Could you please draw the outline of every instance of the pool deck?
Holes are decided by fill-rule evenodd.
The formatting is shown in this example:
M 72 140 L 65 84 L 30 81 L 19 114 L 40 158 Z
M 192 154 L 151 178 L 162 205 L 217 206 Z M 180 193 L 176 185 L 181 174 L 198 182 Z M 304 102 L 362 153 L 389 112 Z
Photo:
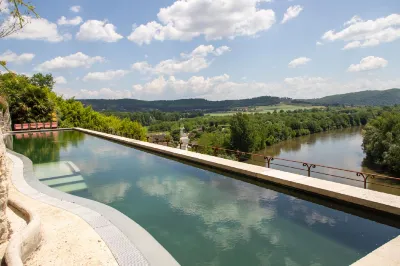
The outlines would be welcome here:
M 81 128 L 74 128 L 75 130 L 127 145 L 207 166 L 213 168 L 247 176 L 256 179 L 273 183 L 316 195 L 336 201 L 364 208 L 366 211 L 370 210 L 392 215 L 394 220 L 400 219 L 400 197 L 393 195 L 300 175 L 234 161 L 212 156 L 141 141 Z M 32 163 L 26 157 L 19 155 L 24 164 L 24 178 L 30 186 L 30 191 L 20 191 L 26 194 L 31 193 L 32 197 L 47 196 L 52 197 L 49 203 L 55 206 L 68 210 L 78 215 L 90 224 L 102 238 L 109 247 L 120 265 L 131 265 L 135 259 L 133 254 L 141 254 L 145 261 L 137 265 L 177 265 L 177 263 L 167 251 L 142 228 L 123 214 L 112 208 L 97 202 L 81 198 L 55 190 L 41 183 L 32 175 Z M 378 260 L 379 265 L 400 265 L 400 236 L 385 244 L 358 261 L 353 265 L 377 265 Z M 50 203 L 56 199 L 57 203 Z M 116 239 L 123 239 L 122 243 Z

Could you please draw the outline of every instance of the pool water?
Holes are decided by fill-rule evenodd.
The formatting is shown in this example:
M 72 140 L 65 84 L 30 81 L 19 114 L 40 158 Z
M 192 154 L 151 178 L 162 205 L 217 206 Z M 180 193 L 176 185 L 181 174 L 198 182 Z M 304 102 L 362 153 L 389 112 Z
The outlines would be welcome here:
M 33 161 L 35 174 L 44 183 L 56 189 L 82 197 L 98 201 L 113 207 L 133 219 L 157 239 L 181 265 L 349 265 L 400 234 L 400 229 L 396 226 L 391 226 L 335 209 L 313 202 L 305 200 L 301 197 L 283 193 L 271 185 L 244 182 L 242 177 L 219 173 L 139 150 L 75 131 L 61 131 L 48 134 L 38 133 L 27 135 L 13 135 L 13 150 L 27 156 Z

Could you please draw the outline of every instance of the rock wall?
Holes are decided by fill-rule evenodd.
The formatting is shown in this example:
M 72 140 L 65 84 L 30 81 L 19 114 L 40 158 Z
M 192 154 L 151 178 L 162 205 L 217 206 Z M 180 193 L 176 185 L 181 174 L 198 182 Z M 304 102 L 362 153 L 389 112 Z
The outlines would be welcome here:
M 8 240 L 9 232 L 9 224 L 7 220 L 6 211 L 8 199 L 8 176 L 9 171 L 7 171 L 8 163 L 7 165 L 6 149 L 3 137 L 3 133 L 11 130 L 11 122 L 10 115 L 7 103 L 4 98 L 0 96 L 0 149 L 0 244 Z
M 0 244 L 4 242 L 8 239 L 9 232 L 8 231 L 9 225 L 7 219 L 6 212 L 8 197 L 8 180 L 7 173 L 10 171 L 7 171 L 7 165 L 6 148 L 3 139 L 3 134 L 0 128 Z

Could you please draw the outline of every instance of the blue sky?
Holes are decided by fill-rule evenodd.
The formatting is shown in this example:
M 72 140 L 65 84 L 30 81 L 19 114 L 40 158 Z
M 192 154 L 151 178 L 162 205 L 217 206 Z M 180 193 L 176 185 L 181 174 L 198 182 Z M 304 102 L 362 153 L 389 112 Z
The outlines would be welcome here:
M 55 91 L 68 97 L 87 98 L 133 98 L 150 100 L 157 99 L 204 98 L 213 100 L 246 98 L 267 95 L 301 98 L 310 98 L 369 89 L 388 89 L 400 86 L 398 71 L 400 67 L 400 2 L 396 0 L 375 1 L 371 0 L 338 0 L 334 1 L 300 0 L 187 0 L 176 1 L 170 0 L 145 1 L 123 0 L 116 1 L 62 0 L 33 0 L 41 19 L 33 19 L 24 30 L 0 41 L 0 59 L 5 59 L 13 71 L 30 75 L 37 72 L 52 73 L 57 80 Z M 6 23 L 8 18 L 6 0 L 0 0 L 1 15 Z

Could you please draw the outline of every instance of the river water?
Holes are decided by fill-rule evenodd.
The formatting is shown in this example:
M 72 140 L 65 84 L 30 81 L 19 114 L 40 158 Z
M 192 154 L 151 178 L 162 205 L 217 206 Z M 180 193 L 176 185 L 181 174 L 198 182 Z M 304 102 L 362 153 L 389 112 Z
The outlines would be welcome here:
M 309 135 L 281 142 L 267 148 L 257 153 L 280 158 L 328 166 L 355 171 L 377 174 L 377 172 L 369 168 L 363 164 L 365 156 L 361 146 L 362 142 L 362 127 L 354 127 L 341 130 L 337 130 Z M 323 168 L 318 166 L 314 169 L 312 169 L 311 176 L 318 178 L 360 187 L 364 187 L 363 177 L 357 177 L 355 173 L 351 173 L 342 171 Z M 396 195 L 400 195 L 400 180 L 385 180 L 381 178 L 368 178 L 367 188 Z M 307 175 L 307 170 L 302 164 L 278 160 L 271 161 L 271 168 L 300 174 Z M 260 165 L 268 165 L 259 157 L 253 157 L 248 163 Z M 345 177 L 345 178 L 334 177 L 328 175 L 335 175 Z M 305 170 L 294 169 L 289 167 L 301 168 Z

